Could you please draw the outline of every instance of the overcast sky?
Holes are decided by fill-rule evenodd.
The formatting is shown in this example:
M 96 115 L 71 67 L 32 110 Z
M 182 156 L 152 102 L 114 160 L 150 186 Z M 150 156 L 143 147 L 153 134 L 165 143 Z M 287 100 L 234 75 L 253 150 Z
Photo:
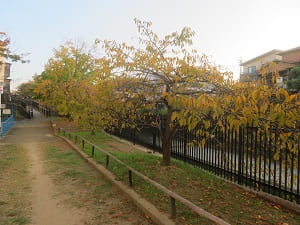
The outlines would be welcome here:
M 152 21 L 154 31 L 160 35 L 164 35 L 181 29 L 185 26 L 191 27 L 196 33 L 194 40 L 194 48 L 200 52 L 209 55 L 214 62 L 234 72 L 236 79 L 239 75 L 239 59 L 247 60 L 268 51 L 275 49 L 284 50 L 295 47 L 300 46 L 300 0 L 0 0 L 1 15 L 0 26 L 0 31 L 6 32 L 10 36 L 13 50 L 20 53 L 31 53 L 27 58 L 32 62 L 26 64 L 14 63 L 11 70 L 11 75 L 14 87 L 28 80 L 36 73 L 41 73 L 46 62 L 53 54 L 53 49 L 68 40 L 73 39 L 91 43 L 96 38 L 101 40 L 110 39 L 132 43 L 137 37 L 136 27 L 133 21 L 135 17 L 142 20 Z

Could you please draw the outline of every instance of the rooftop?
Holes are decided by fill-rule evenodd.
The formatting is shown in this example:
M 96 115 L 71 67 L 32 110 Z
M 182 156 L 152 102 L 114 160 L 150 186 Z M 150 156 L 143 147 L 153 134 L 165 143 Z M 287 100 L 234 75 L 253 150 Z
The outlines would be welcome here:
M 263 54 L 251 59 L 240 64 L 242 66 L 249 63 L 250 62 L 254 61 L 263 57 L 274 54 L 277 54 L 283 51 L 275 49 L 274 49 L 272 50 L 267 52 Z

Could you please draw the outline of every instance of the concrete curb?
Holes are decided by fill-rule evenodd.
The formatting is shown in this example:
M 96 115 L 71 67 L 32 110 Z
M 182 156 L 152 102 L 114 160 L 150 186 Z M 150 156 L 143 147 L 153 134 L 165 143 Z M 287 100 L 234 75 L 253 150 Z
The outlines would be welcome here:
M 158 211 L 158 209 L 152 204 L 143 198 L 139 195 L 132 189 L 125 185 L 121 182 L 116 180 L 116 177 L 109 171 L 103 166 L 92 159 L 77 146 L 71 142 L 71 141 L 64 137 L 59 136 L 55 134 L 55 136 L 62 139 L 84 159 L 90 164 L 99 172 L 102 174 L 111 182 L 123 192 L 126 196 L 132 200 L 135 205 L 139 208 L 146 214 L 156 223 L 160 225 L 175 225 L 175 223 L 164 214 Z

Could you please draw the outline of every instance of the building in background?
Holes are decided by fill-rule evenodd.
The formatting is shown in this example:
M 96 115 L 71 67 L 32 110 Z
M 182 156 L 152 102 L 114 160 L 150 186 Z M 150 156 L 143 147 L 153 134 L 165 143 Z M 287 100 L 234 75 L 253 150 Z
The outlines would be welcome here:
M 243 82 L 247 82 L 258 81 L 258 82 L 262 79 L 261 68 L 264 67 L 268 67 L 271 62 L 275 63 L 277 67 L 280 77 L 276 82 L 279 86 L 283 87 L 285 83 L 283 82 L 287 80 L 287 76 L 290 69 L 300 64 L 300 46 L 298 47 L 283 51 L 275 49 L 270 51 L 251 59 L 244 62 L 240 64 L 241 68 L 240 81 Z M 271 76 L 267 74 L 267 84 L 271 86 Z

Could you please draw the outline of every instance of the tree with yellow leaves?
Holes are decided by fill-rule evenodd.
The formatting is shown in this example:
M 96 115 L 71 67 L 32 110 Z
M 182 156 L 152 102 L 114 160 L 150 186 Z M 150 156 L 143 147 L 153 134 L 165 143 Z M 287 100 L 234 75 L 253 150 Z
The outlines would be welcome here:
M 114 111 L 118 115 L 122 128 L 128 125 L 132 127 L 139 127 L 140 124 L 155 127 L 159 129 L 162 143 L 163 157 L 163 163 L 168 165 L 170 163 L 171 149 L 171 139 L 179 125 L 179 120 L 174 118 L 178 115 L 185 109 L 183 105 L 178 104 L 178 101 L 184 101 L 189 105 L 193 104 L 199 96 L 204 96 L 208 98 L 213 98 L 213 96 L 220 95 L 230 91 L 233 84 L 231 73 L 225 72 L 220 72 L 217 67 L 210 64 L 206 56 L 199 56 L 195 50 L 189 52 L 186 47 L 191 45 L 194 33 L 190 28 L 184 27 L 180 33 L 175 32 L 160 39 L 151 29 L 151 23 L 134 19 L 140 34 L 140 48 L 136 48 L 123 43 L 119 44 L 114 41 L 104 41 L 104 47 L 106 54 L 106 58 L 113 69 L 116 80 L 125 79 L 129 79 L 134 80 L 133 84 L 130 82 L 126 82 L 121 85 L 113 92 L 120 97 L 118 102 L 111 101 L 111 105 L 116 107 Z M 120 108 L 126 109 L 128 105 L 137 106 L 133 111 L 125 110 L 123 114 Z M 192 129 L 196 124 L 190 126 Z M 203 114 L 208 114 L 204 110 Z

